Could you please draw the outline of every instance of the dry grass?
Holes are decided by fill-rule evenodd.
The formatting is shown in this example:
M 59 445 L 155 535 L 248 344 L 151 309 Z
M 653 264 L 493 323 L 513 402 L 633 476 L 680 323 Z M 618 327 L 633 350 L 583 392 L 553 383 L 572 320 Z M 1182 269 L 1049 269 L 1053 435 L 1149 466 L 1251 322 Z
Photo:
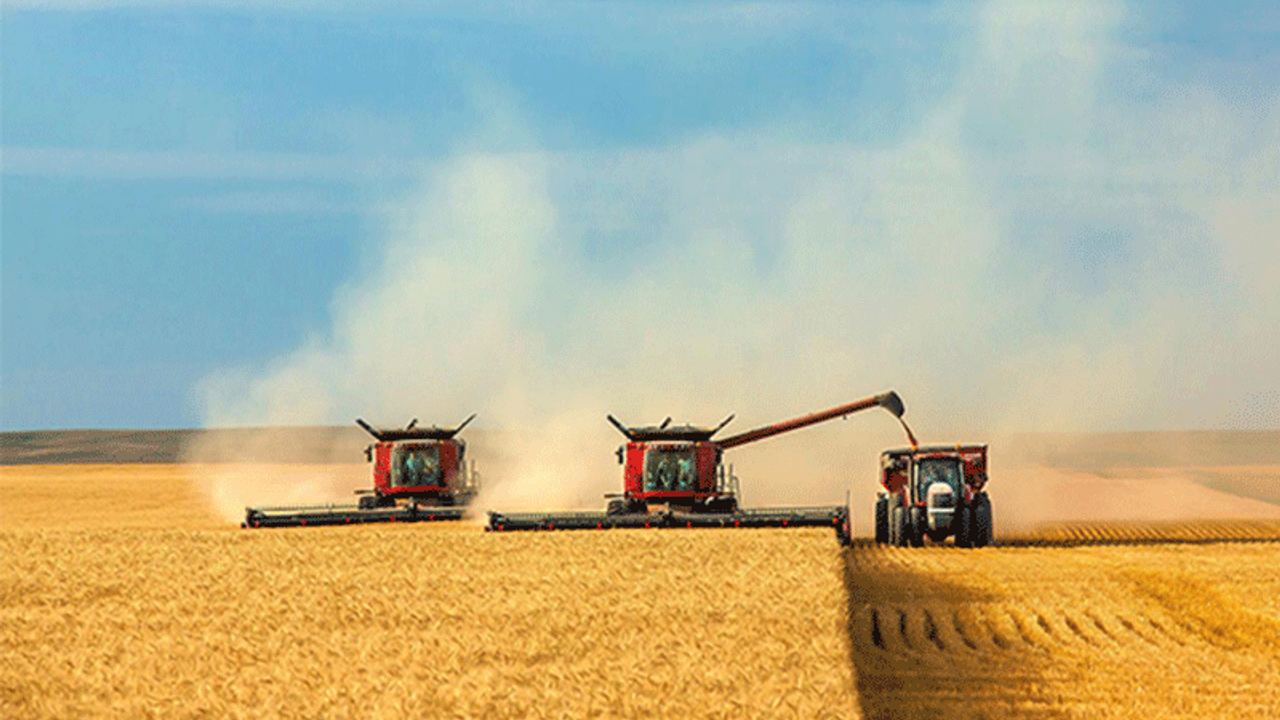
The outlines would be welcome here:
M 510 717 L 851 717 L 857 713 L 846 644 L 839 550 L 830 531 L 669 531 L 490 535 L 461 524 L 251 531 L 219 528 L 180 498 L 160 513 L 130 509 L 126 497 L 98 499 L 91 506 L 125 511 L 120 529 L 80 508 L 60 517 L 59 530 L 34 530 L 30 514 L 43 503 L 5 470 L 6 529 L 0 533 L 0 653 L 0 703 L 6 717 Z M 153 468 L 115 485 L 118 492 L 153 497 L 163 472 Z M 85 517 L 88 527 L 72 530 L 68 517 Z M 47 494 L 59 482 L 41 475 Z M 182 530 L 186 517 L 205 529 Z

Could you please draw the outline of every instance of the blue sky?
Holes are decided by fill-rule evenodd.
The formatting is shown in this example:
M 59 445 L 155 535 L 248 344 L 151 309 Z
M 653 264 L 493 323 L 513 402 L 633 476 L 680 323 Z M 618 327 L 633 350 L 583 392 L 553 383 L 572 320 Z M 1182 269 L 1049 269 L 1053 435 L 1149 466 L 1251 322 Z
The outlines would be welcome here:
M 1061 428 L 1274 427 L 1280 424 L 1280 222 L 1277 218 L 1280 110 L 1280 12 L 1273 3 L 1073 3 L 613 2 L 68 2 L 6 3 L 2 40 L 2 429 L 157 427 L 347 421 L 356 414 L 465 416 L 475 407 L 528 422 L 562 413 L 687 411 L 695 421 L 747 407 L 783 412 L 895 387 L 937 419 L 963 427 Z

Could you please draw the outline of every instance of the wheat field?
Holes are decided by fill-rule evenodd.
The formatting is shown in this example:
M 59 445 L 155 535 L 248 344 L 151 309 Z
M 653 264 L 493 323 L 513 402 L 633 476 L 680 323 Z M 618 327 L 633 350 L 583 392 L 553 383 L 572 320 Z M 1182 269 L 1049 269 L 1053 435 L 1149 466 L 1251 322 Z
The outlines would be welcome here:
M 839 548 L 830 530 L 650 531 L 490 534 L 469 523 L 244 531 L 214 517 L 184 465 L 0 467 L 0 715 L 16 718 L 605 717 L 1132 718 L 1275 717 L 1280 700 L 1280 529 L 1276 521 L 1143 524 L 1067 524 L 1005 539 L 1008 545 L 984 550 Z
M 0 673 L 5 716 L 25 718 L 108 717 L 488 717 L 855 717 L 857 706 L 848 653 L 839 549 L 830 530 L 726 532 L 670 531 L 487 535 L 477 526 L 458 523 L 249 531 L 218 526 L 195 506 L 129 510 L 128 494 L 155 498 L 160 485 L 179 486 L 184 468 L 94 468 L 92 478 L 116 497 L 50 500 L 59 473 L 80 474 L 78 468 L 4 468 L 5 528 L 0 534 L 0 645 L 6 660 Z M 21 518 L 66 515 L 53 530 Z M 124 513 L 121 528 L 104 519 L 114 508 Z M 168 501 L 184 503 L 177 489 Z

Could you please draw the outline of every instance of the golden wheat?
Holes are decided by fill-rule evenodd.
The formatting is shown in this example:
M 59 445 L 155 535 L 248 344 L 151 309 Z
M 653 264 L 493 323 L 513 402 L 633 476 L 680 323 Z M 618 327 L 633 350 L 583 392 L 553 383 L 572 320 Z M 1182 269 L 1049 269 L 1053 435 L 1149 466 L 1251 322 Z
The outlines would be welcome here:
M 17 718 L 110 717 L 750 717 L 998 718 L 1003 717 L 1272 717 L 1280 699 L 1280 547 L 1274 522 L 1064 526 L 1026 535 L 1016 547 L 839 550 L 829 530 L 635 531 L 489 534 L 468 523 L 244 531 L 227 526 L 208 511 L 187 467 L 176 466 L 0 468 L 0 715 Z
M 105 528 L 98 519 L 90 529 L 0 531 L 0 653 L 0 696 L 7 717 L 625 717 L 691 715 L 702 717 L 851 717 L 857 713 L 845 634 L 839 548 L 830 530 L 588 532 L 543 534 L 489 534 L 462 524 L 242 531 L 234 529 Z M 119 482 L 120 492 L 148 493 L 149 482 Z M 130 524 L 162 521 L 133 515 Z

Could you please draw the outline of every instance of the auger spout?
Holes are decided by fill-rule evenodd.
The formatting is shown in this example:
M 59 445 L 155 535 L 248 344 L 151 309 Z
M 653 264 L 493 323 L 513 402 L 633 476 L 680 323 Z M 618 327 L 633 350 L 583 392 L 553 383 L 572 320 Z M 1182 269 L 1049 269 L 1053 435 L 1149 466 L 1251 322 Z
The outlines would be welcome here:
M 727 449 L 773 436 L 779 434 L 878 406 L 882 407 L 900 419 L 905 412 L 905 407 L 900 397 L 893 390 L 875 396 L 771 425 L 752 430 L 714 442 L 723 449 Z

